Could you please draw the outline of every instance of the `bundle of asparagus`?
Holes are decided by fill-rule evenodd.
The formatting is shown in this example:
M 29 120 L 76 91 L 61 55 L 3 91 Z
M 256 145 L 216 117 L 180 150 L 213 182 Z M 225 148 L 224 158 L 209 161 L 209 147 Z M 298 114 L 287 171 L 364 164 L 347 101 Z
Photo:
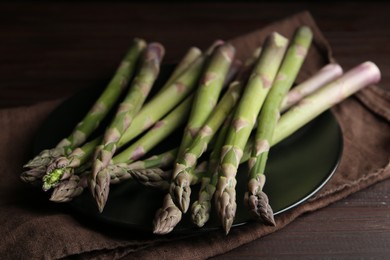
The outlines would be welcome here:
M 310 47 L 312 36 L 310 28 L 304 26 L 298 28 L 290 42 L 287 38 L 275 32 L 270 34 L 263 43 L 246 62 L 235 60 L 235 49 L 231 44 L 218 40 L 204 52 L 195 47 L 191 48 L 179 63 L 162 86 L 156 84 L 165 50 L 160 43 L 147 43 L 141 39 L 135 39 L 109 84 L 83 119 L 79 122 L 70 135 L 62 140 L 53 148 L 44 150 L 25 165 L 26 170 L 21 175 L 22 180 L 29 183 L 40 183 L 44 191 L 52 190 L 50 200 L 57 202 L 67 202 L 77 197 L 88 187 L 97 204 L 99 211 L 103 212 L 109 193 L 110 185 L 126 181 L 136 181 L 149 188 L 157 188 L 166 192 L 161 208 L 157 209 L 154 221 L 154 234 L 165 234 L 171 232 L 190 208 L 193 223 L 201 228 L 209 219 L 213 199 L 222 226 L 227 235 L 234 222 L 236 210 L 236 174 L 241 164 L 248 163 L 249 168 L 247 186 L 244 203 L 255 218 L 267 225 L 275 225 L 273 214 L 267 195 L 263 192 L 267 171 L 266 165 L 270 148 L 292 134 L 320 114 L 366 86 L 377 83 L 380 79 L 380 71 L 373 62 L 365 62 L 343 74 L 341 67 L 336 64 L 329 64 L 297 86 L 293 85 Z M 109 116 L 109 110 L 116 110 L 102 134 L 94 139 L 90 136 L 96 132 L 101 121 Z M 194 184 L 200 186 L 197 198 L 191 205 L 191 188 Z M 164 140 L 173 135 L 182 142 L 160 145 Z M 159 88 L 154 96 L 149 97 L 152 88 Z

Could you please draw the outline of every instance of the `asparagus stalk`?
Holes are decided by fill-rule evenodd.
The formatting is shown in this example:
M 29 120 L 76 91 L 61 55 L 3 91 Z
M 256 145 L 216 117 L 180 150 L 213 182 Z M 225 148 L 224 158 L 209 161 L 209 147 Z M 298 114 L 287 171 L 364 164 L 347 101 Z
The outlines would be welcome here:
M 342 75 L 343 71 L 340 65 L 335 63 L 331 63 L 326 65 L 322 68 L 316 73 L 308 79 L 291 89 L 287 95 L 284 99 L 281 106 L 281 112 L 285 111 L 300 101 L 304 97 L 312 93 L 321 87 L 332 81 Z
M 37 168 L 44 169 L 50 161 L 58 156 L 67 155 L 71 153 L 73 149 L 83 144 L 90 135 L 99 125 L 101 121 L 107 114 L 121 94 L 124 90 L 133 73 L 138 58 L 145 46 L 145 41 L 136 38 L 116 71 L 114 76 L 106 88 L 83 119 L 79 122 L 70 135 L 59 142 L 56 147 L 43 151 L 27 163 L 24 167 L 32 169 Z M 28 181 L 30 179 L 24 176 L 32 174 L 22 174 L 22 180 Z
M 198 200 L 193 203 L 191 207 L 192 215 L 191 215 L 193 223 L 200 227 L 201 227 L 208 221 L 209 217 L 209 213 L 211 209 L 211 200 L 213 196 L 215 191 L 218 178 L 218 163 L 222 146 L 226 136 L 227 130 L 231 120 L 232 114 L 226 117 L 220 129 L 216 140 L 211 152 L 208 164 L 208 169 L 207 174 L 201 180 L 201 187 L 198 194 Z M 253 52 L 252 56 L 247 59 L 244 63 L 236 79 L 236 82 L 231 84 L 232 86 L 237 85 L 243 85 L 243 81 L 246 80 L 247 75 L 250 70 L 255 62 L 258 58 L 261 52 L 261 46 Z
M 326 110 L 330 108 L 366 86 L 378 83 L 380 81 L 381 75 L 379 68 L 373 63 L 369 61 L 362 63 L 350 70 L 337 79 L 324 86 L 310 95 L 304 98 L 296 105 L 282 115 L 277 124 L 272 139 L 272 145 L 276 144 L 290 135 Z
M 219 43 L 215 43 L 210 48 L 210 49 L 200 56 L 188 66 L 186 70 L 181 73 L 174 82 L 169 85 L 163 86 L 161 91 L 152 99 L 144 105 L 144 106 L 134 119 L 131 128 L 123 134 L 118 143 L 118 147 L 121 147 L 152 126 L 185 98 L 188 96 L 195 87 L 203 68 L 204 64 L 211 52 Z
M 122 152 L 117 155 L 112 159 L 112 163 L 116 164 L 117 163 L 126 162 L 130 163 L 138 159 L 149 151 L 181 125 L 185 120 L 189 111 L 193 96 L 190 95 L 176 108 L 172 111 L 164 118 L 156 123 L 148 132 Z M 96 178 L 96 182 L 91 181 L 89 182 L 90 188 L 95 199 L 96 200 L 99 211 L 102 212 L 108 197 L 110 180 L 110 169 L 106 167 L 102 169 L 101 173 Z
M 126 98 L 122 101 L 114 118 L 104 133 L 102 144 L 97 147 L 95 153 L 95 159 L 92 166 L 92 173 L 90 181 L 90 184 L 93 197 L 97 197 L 96 193 L 101 190 L 99 181 L 104 180 L 104 182 L 109 181 L 109 177 L 108 172 L 103 170 L 108 166 L 113 156 L 116 151 L 118 142 L 121 137 L 130 126 L 134 117 L 141 107 L 148 95 L 159 73 L 160 65 L 165 51 L 163 46 L 158 43 L 152 43 L 147 46 L 140 69 L 132 82 Z M 98 187 L 96 191 L 93 187 Z
M 255 145 L 250 159 L 248 165 L 249 165 L 250 177 L 248 183 L 248 190 L 245 195 L 245 203 L 254 217 L 269 225 L 275 225 L 272 209 L 269 204 L 267 195 L 262 190 L 265 183 L 265 174 L 264 172 L 274 129 L 280 114 L 280 106 L 287 93 L 295 80 L 304 61 L 312 40 L 312 32 L 308 27 L 304 26 L 297 29 L 292 42 L 288 49 L 272 87 L 264 103 L 258 119 L 258 126 L 255 139 Z
M 233 46 L 229 44 L 225 44 L 216 48 L 200 80 L 199 86 L 196 91 L 190 114 L 183 135 L 178 154 L 181 155 L 190 143 L 211 112 L 213 110 L 221 92 L 224 80 L 228 72 L 234 56 L 235 50 Z
M 219 176 L 217 188 L 215 195 L 216 203 L 216 207 L 226 234 L 228 233 L 233 222 L 236 210 L 236 195 L 235 191 L 236 181 L 235 177 L 239 163 L 243 154 L 243 150 L 255 123 L 256 118 L 274 79 L 286 49 L 288 41 L 286 38 L 276 33 L 272 33 L 266 40 L 263 49 L 245 88 L 244 92 L 237 106 L 222 149 L 219 167 Z
M 196 161 L 207 147 L 208 143 L 214 134 L 213 133 L 219 126 L 223 122 L 224 118 L 233 106 L 238 96 L 239 88 L 231 88 L 226 96 L 222 105 L 218 104 L 214 111 L 211 119 L 207 118 L 210 114 L 215 106 L 225 78 L 234 55 L 234 48 L 229 45 L 223 45 L 217 49 L 203 77 L 202 82 L 193 102 L 191 112 L 183 137 L 174 169 L 173 174 L 171 188 L 171 195 L 178 207 L 184 212 L 188 210 L 190 191 L 189 185 L 193 177 L 191 173 L 196 163 Z M 184 151 L 193 138 L 200 144 L 195 147 L 191 147 Z M 204 123 L 207 119 L 206 125 L 199 132 L 199 129 Z M 182 151 L 180 154 L 180 148 Z

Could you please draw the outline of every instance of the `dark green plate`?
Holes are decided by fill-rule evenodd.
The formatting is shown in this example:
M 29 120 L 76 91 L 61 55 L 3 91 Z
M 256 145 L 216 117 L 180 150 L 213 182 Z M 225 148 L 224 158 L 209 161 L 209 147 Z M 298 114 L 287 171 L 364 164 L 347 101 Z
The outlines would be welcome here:
M 266 172 L 267 179 L 264 191 L 268 194 L 275 216 L 304 202 L 319 190 L 331 177 L 335 171 L 342 153 L 342 136 L 341 131 L 336 120 L 330 111 L 326 111 L 314 120 L 291 136 L 271 149 Z M 133 230 L 142 230 L 151 231 L 153 218 L 156 210 L 161 206 L 164 193 L 160 191 L 144 187 L 137 183 L 130 181 L 124 183 L 111 186 L 109 198 L 103 213 L 99 214 L 95 203 L 87 190 L 80 196 L 72 201 L 71 205 L 75 213 L 92 218 L 107 225 L 129 228 Z M 68 134 L 89 108 L 102 90 L 102 86 L 95 88 L 89 88 L 70 98 L 54 111 L 42 127 L 36 139 L 34 150 L 35 154 L 45 148 L 52 147 L 64 136 Z M 247 167 L 241 166 L 237 176 L 237 198 L 238 204 L 235 225 L 247 223 L 251 219 L 242 202 L 246 187 Z M 214 213 L 208 223 L 201 229 L 195 227 L 191 222 L 188 212 L 174 231 L 179 232 L 191 232 L 195 230 L 204 231 L 221 227 Z M 194 187 L 192 195 L 193 202 L 199 187 Z M 169 143 L 180 141 L 172 138 Z

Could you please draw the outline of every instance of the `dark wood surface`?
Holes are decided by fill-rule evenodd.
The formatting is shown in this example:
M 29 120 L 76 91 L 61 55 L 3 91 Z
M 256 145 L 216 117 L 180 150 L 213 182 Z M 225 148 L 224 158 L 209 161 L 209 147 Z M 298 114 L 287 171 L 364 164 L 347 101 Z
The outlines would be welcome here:
M 109 78 L 131 39 L 136 36 L 162 42 L 167 48 L 166 62 L 176 62 L 190 46 L 205 47 L 216 38 L 227 39 L 252 31 L 274 21 L 303 10 L 310 10 L 333 49 L 334 55 L 345 70 L 367 60 L 373 60 L 382 71 L 383 78 L 380 86 L 390 90 L 390 4 L 371 2 L 344 2 L 335 4 L 301 2 L 263 3 L 200 3 L 180 4 L 132 3 L 118 2 L 114 3 L 89 1 L 82 3 L 0 3 L 0 107 L 26 105 L 68 96 L 83 88 L 98 85 Z M 390 254 L 390 179 L 357 193 L 324 209 L 302 216 L 282 230 L 224 254 L 216 259 L 257 258 L 267 259 L 338 258 L 363 258 L 386 259 Z

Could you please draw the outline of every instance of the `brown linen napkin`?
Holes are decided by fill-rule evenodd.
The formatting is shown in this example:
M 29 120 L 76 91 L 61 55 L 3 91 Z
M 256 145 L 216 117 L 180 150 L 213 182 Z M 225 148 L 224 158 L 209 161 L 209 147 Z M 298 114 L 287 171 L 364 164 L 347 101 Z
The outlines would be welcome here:
M 77 220 L 61 205 L 50 203 L 46 195 L 40 191 L 22 183 L 19 179 L 22 164 L 29 158 L 35 133 L 48 115 L 61 101 L 54 101 L 33 106 L 0 110 L 0 173 L 1 177 L 0 188 L 0 255 L 5 259 L 61 258 L 78 255 L 84 258 L 94 258 L 111 259 L 120 257 L 151 259 L 161 258 L 168 259 L 202 259 L 225 252 L 282 228 L 301 214 L 319 209 L 377 182 L 390 177 L 390 93 L 379 88 L 371 86 L 332 109 L 340 124 L 343 132 L 344 149 L 340 166 L 330 181 L 312 198 L 306 203 L 276 217 L 277 227 L 268 227 L 256 222 L 232 229 L 227 237 L 222 230 L 198 234 L 157 236 L 126 231 L 122 232 L 108 227 L 95 227 Z M 254 47 L 259 45 L 267 34 L 274 30 L 290 37 L 297 26 L 305 24 L 314 30 L 314 43 L 299 79 L 303 79 L 331 60 L 330 48 L 309 14 L 305 12 L 291 17 L 250 34 L 231 40 L 237 47 L 239 57 L 247 57 Z

